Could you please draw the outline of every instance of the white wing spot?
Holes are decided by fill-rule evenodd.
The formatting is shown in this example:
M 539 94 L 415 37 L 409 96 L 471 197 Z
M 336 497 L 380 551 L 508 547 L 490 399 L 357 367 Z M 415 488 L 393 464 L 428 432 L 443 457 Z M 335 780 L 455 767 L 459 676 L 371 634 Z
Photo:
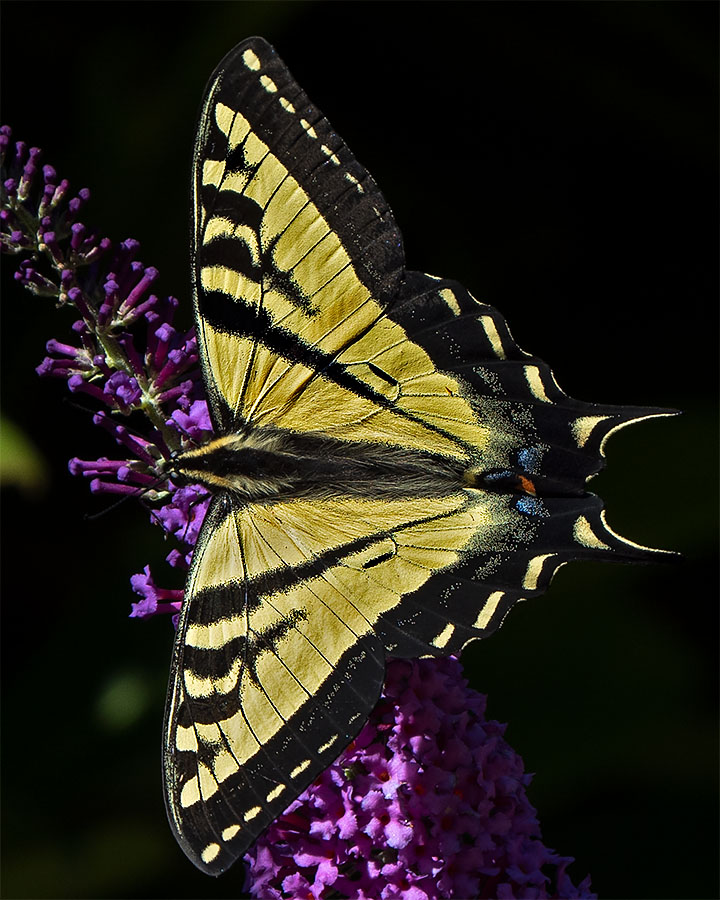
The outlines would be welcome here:
M 533 557 L 528 564 L 523 581 L 523 589 L 533 590 L 537 588 L 539 578 L 542 573 L 544 566 L 546 560 L 556 555 L 554 554 L 546 554 Z
M 577 543 L 588 548 L 610 550 L 609 546 L 597 537 L 593 531 L 589 522 L 584 516 L 580 516 L 576 521 L 573 528 L 573 535 Z
M 244 64 L 250 69 L 256 71 L 260 69 L 261 64 L 259 59 L 252 49 L 248 49 L 243 53 L 242 57 Z
M 234 824 L 224 829 L 221 836 L 222 836 L 223 841 L 228 841 L 232 840 L 241 829 L 240 824 Z
M 278 90 L 276 85 L 270 77 L 266 75 L 262 75 L 260 78 L 260 81 L 265 90 L 270 93 L 274 93 Z
M 608 416 L 583 416 L 574 420 L 571 425 L 571 433 L 578 447 L 583 447 L 589 439 L 592 432 L 598 423 L 608 418 Z
M 503 347 L 502 342 L 494 321 L 491 316 L 481 316 L 479 320 L 495 354 L 500 359 L 505 359 L 506 355 Z
M 439 295 L 452 311 L 454 315 L 459 316 L 461 312 L 459 304 L 452 290 L 445 288 L 440 291 Z
M 293 779 L 303 772 L 310 764 L 310 760 L 306 759 L 291 771 L 290 776 Z
M 337 735 L 335 735 L 322 745 L 318 749 L 318 753 L 322 754 L 327 750 L 335 743 L 337 739 Z
M 472 627 L 478 629 L 482 629 L 486 628 L 494 613 L 500 601 L 504 597 L 504 592 L 500 591 L 495 591 L 488 598 L 480 613 L 474 623 Z
M 287 112 L 291 113 L 295 113 L 295 108 L 292 103 L 282 96 L 278 99 L 281 105 Z
M 546 393 L 540 375 L 540 369 L 536 366 L 524 366 L 524 374 L 532 395 L 544 402 L 551 402 Z
M 312 126 L 304 119 L 300 119 L 300 124 L 306 131 L 309 136 L 313 138 L 317 138 L 317 134 Z
M 207 864 L 211 863 L 217 857 L 220 852 L 221 848 L 219 844 L 213 842 L 207 845 L 204 849 L 201 854 L 202 861 Z
M 345 173 L 345 178 L 349 181 L 356 186 L 357 191 L 360 193 L 364 193 L 364 188 L 355 176 L 348 172 Z
M 455 626 L 452 623 L 448 623 L 441 633 L 434 638 L 432 644 L 439 648 L 443 648 L 447 645 L 455 630 Z
M 266 797 L 266 802 L 270 802 L 280 796 L 286 788 L 286 784 L 278 784 Z
M 245 813 L 243 817 L 246 822 L 251 820 L 257 816 L 262 810 L 262 807 L 256 806 L 250 809 Z
M 340 161 L 336 154 L 329 148 L 326 145 L 322 144 L 321 149 L 330 159 L 335 165 L 340 165 Z

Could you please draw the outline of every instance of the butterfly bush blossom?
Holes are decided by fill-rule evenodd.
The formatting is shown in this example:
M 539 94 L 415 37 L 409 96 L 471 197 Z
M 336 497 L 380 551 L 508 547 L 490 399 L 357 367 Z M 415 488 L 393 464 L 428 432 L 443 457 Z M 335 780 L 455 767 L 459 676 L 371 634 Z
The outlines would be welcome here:
M 146 501 L 154 506 L 152 518 L 181 545 L 168 555 L 169 564 L 185 570 L 210 498 L 200 487 L 178 485 L 168 480 L 163 468 L 173 453 L 203 442 L 213 433 L 200 377 L 194 329 L 182 334 L 172 324 L 178 300 L 150 293 L 159 271 L 138 261 L 139 243 L 132 239 L 113 244 L 78 220 L 90 196 L 87 188 L 72 194 L 68 180 L 60 179 L 52 165 L 41 165 L 41 152 L 21 142 L 13 143 L 9 127 L 0 128 L 1 203 L 0 236 L 3 251 L 18 258 L 15 280 L 39 297 L 53 298 L 58 307 L 70 307 L 78 316 L 71 326 L 72 336 L 65 341 L 49 340 L 46 346 L 48 355 L 37 368 L 38 374 L 65 379 L 72 394 L 97 406 L 93 422 L 109 432 L 122 450 L 122 459 L 70 460 L 70 472 L 88 479 L 92 493 L 122 496 L 143 493 Z M 131 616 L 145 617 L 164 612 L 178 613 L 183 591 L 158 588 L 147 565 L 142 573 L 132 576 L 131 585 L 141 599 L 133 605 Z M 128 420 L 141 421 L 146 437 L 138 437 Z
M 275 821 L 246 856 L 249 892 L 256 898 L 337 898 L 427 900 L 441 898 L 594 898 L 587 878 L 576 887 L 565 870 L 573 859 L 555 854 L 542 843 L 537 816 L 525 793 L 531 777 L 524 773 L 522 761 L 504 740 L 504 726 L 485 718 L 485 698 L 468 688 L 456 658 L 390 661 L 383 695 L 365 726 L 345 752 Z M 91 492 L 120 496 L 143 493 L 153 521 L 176 538 L 177 546 L 167 557 L 171 566 L 186 571 L 209 500 L 204 488 L 172 482 L 171 454 L 204 443 L 213 432 L 201 381 L 194 330 L 183 333 L 172 325 L 178 300 L 151 293 L 159 273 L 138 260 L 139 244 L 133 239 L 114 244 L 79 221 L 90 195 L 85 188 L 74 194 L 52 166 L 42 164 L 40 150 L 12 140 L 7 126 L 0 128 L 0 240 L 3 252 L 17 258 L 16 281 L 38 297 L 47 297 L 76 314 L 68 339 L 47 341 L 47 356 L 36 369 L 40 375 L 65 379 L 70 391 L 98 408 L 92 419 L 120 446 L 119 459 L 70 460 L 70 471 L 89 480 Z M 138 599 L 130 615 L 142 618 L 168 612 L 177 620 L 183 590 L 158 587 L 148 566 L 130 579 Z M 140 421 L 145 438 L 135 432 Z
M 486 697 L 468 688 L 457 658 L 390 660 L 383 694 L 364 728 L 346 751 L 266 830 L 245 858 L 249 861 L 248 885 L 252 896 L 269 900 L 288 898 L 355 898 L 359 900 L 467 898 L 594 898 L 588 877 L 576 887 L 565 870 L 573 860 L 556 854 L 542 844 L 537 816 L 525 793 L 532 776 L 525 774 L 522 761 L 503 738 L 505 726 L 485 718 Z

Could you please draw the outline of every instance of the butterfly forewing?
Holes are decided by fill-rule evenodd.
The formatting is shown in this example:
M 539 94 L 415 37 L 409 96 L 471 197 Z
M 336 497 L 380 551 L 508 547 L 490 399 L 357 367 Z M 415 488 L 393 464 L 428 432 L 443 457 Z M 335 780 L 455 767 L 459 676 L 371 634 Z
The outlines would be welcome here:
M 195 154 L 195 285 L 208 385 L 214 413 L 226 426 L 258 417 L 258 406 L 281 408 L 314 372 L 334 367 L 334 356 L 370 326 L 382 308 L 396 295 L 403 264 L 401 239 L 387 204 L 368 174 L 359 166 L 319 111 L 313 106 L 266 42 L 255 39 L 240 44 L 220 65 L 210 83 L 203 108 Z M 272 421 L 272 413 L 265 412 L 263 421 Z

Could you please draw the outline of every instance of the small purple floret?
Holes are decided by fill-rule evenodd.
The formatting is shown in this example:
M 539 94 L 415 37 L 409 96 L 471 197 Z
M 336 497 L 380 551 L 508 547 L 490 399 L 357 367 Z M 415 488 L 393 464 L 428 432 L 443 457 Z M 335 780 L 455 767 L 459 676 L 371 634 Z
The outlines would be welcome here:
M 107 380 L 103 390 L 106 396 L 113 399 L 118 409 L 127 411 L 141 399 L 143 393 L 140 389 L 136 378 L 131 376 L 124 372 L 114 372 Z
M 205 442 L 212 433 L 212 425 L 206 400 L 195 400 L 190 406 L 187 412 L 176 408 L 167 424 L 176 427 L 182 433 L 198 444 Z
M 165 531 L 175 537 L 182 543 L 189 547 L 194 547 L 201 526 L 208 508 L 210 498 L 206 490 L 196 485 L 178 487 L 173 492 L 171 501 L 167 503 L 155 513 Z
M 180 610 L 182 602 L 182 590 L 168 590 L 157 588 L 152 577 L 149 566 L 145 566 L 143 573 L 133 575 L 130 580 L 133 591 L 143 597 L 140 601 L 132 604 L 132 610 L 129 617 L 146 618 L 158 614 L 170 613 L 177 614 Z

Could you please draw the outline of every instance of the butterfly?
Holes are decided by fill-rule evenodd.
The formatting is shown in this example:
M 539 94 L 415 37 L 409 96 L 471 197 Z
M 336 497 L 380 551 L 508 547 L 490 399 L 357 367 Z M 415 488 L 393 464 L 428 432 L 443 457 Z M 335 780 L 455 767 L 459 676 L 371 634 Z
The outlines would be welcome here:
M 214 495 L 195 547 L 174 647 L 164 727 L 164 775 L 168 816 L 178 842 L 195 865 L 211 875 L 225 871 L 355 737 L 381 694 L 386 658 L 456 654 L 470 641 L 492 634 L 515 603 L 544 592 L 557 568 L 572 559 L 643 559 L 656 552 L 623 539 L 608 527 L 600 500 L 586 491 L 586 480 L 601 468 L 605 440 L 617 428 L 667 411 L 587 404 L 566 396 L 543 361 L 517 347 L 502 316 L 454 281 L 406 270 L 401 236 L 384 196 L 267 42 L 256 37 L 241 42 L 219 64 L 206 88 L 194 149 L 192 255 L 194 308 L 202 371 L 215 433 L 210 441 L 175 457 L 175 470 L 189 482 L 204 485 Z

